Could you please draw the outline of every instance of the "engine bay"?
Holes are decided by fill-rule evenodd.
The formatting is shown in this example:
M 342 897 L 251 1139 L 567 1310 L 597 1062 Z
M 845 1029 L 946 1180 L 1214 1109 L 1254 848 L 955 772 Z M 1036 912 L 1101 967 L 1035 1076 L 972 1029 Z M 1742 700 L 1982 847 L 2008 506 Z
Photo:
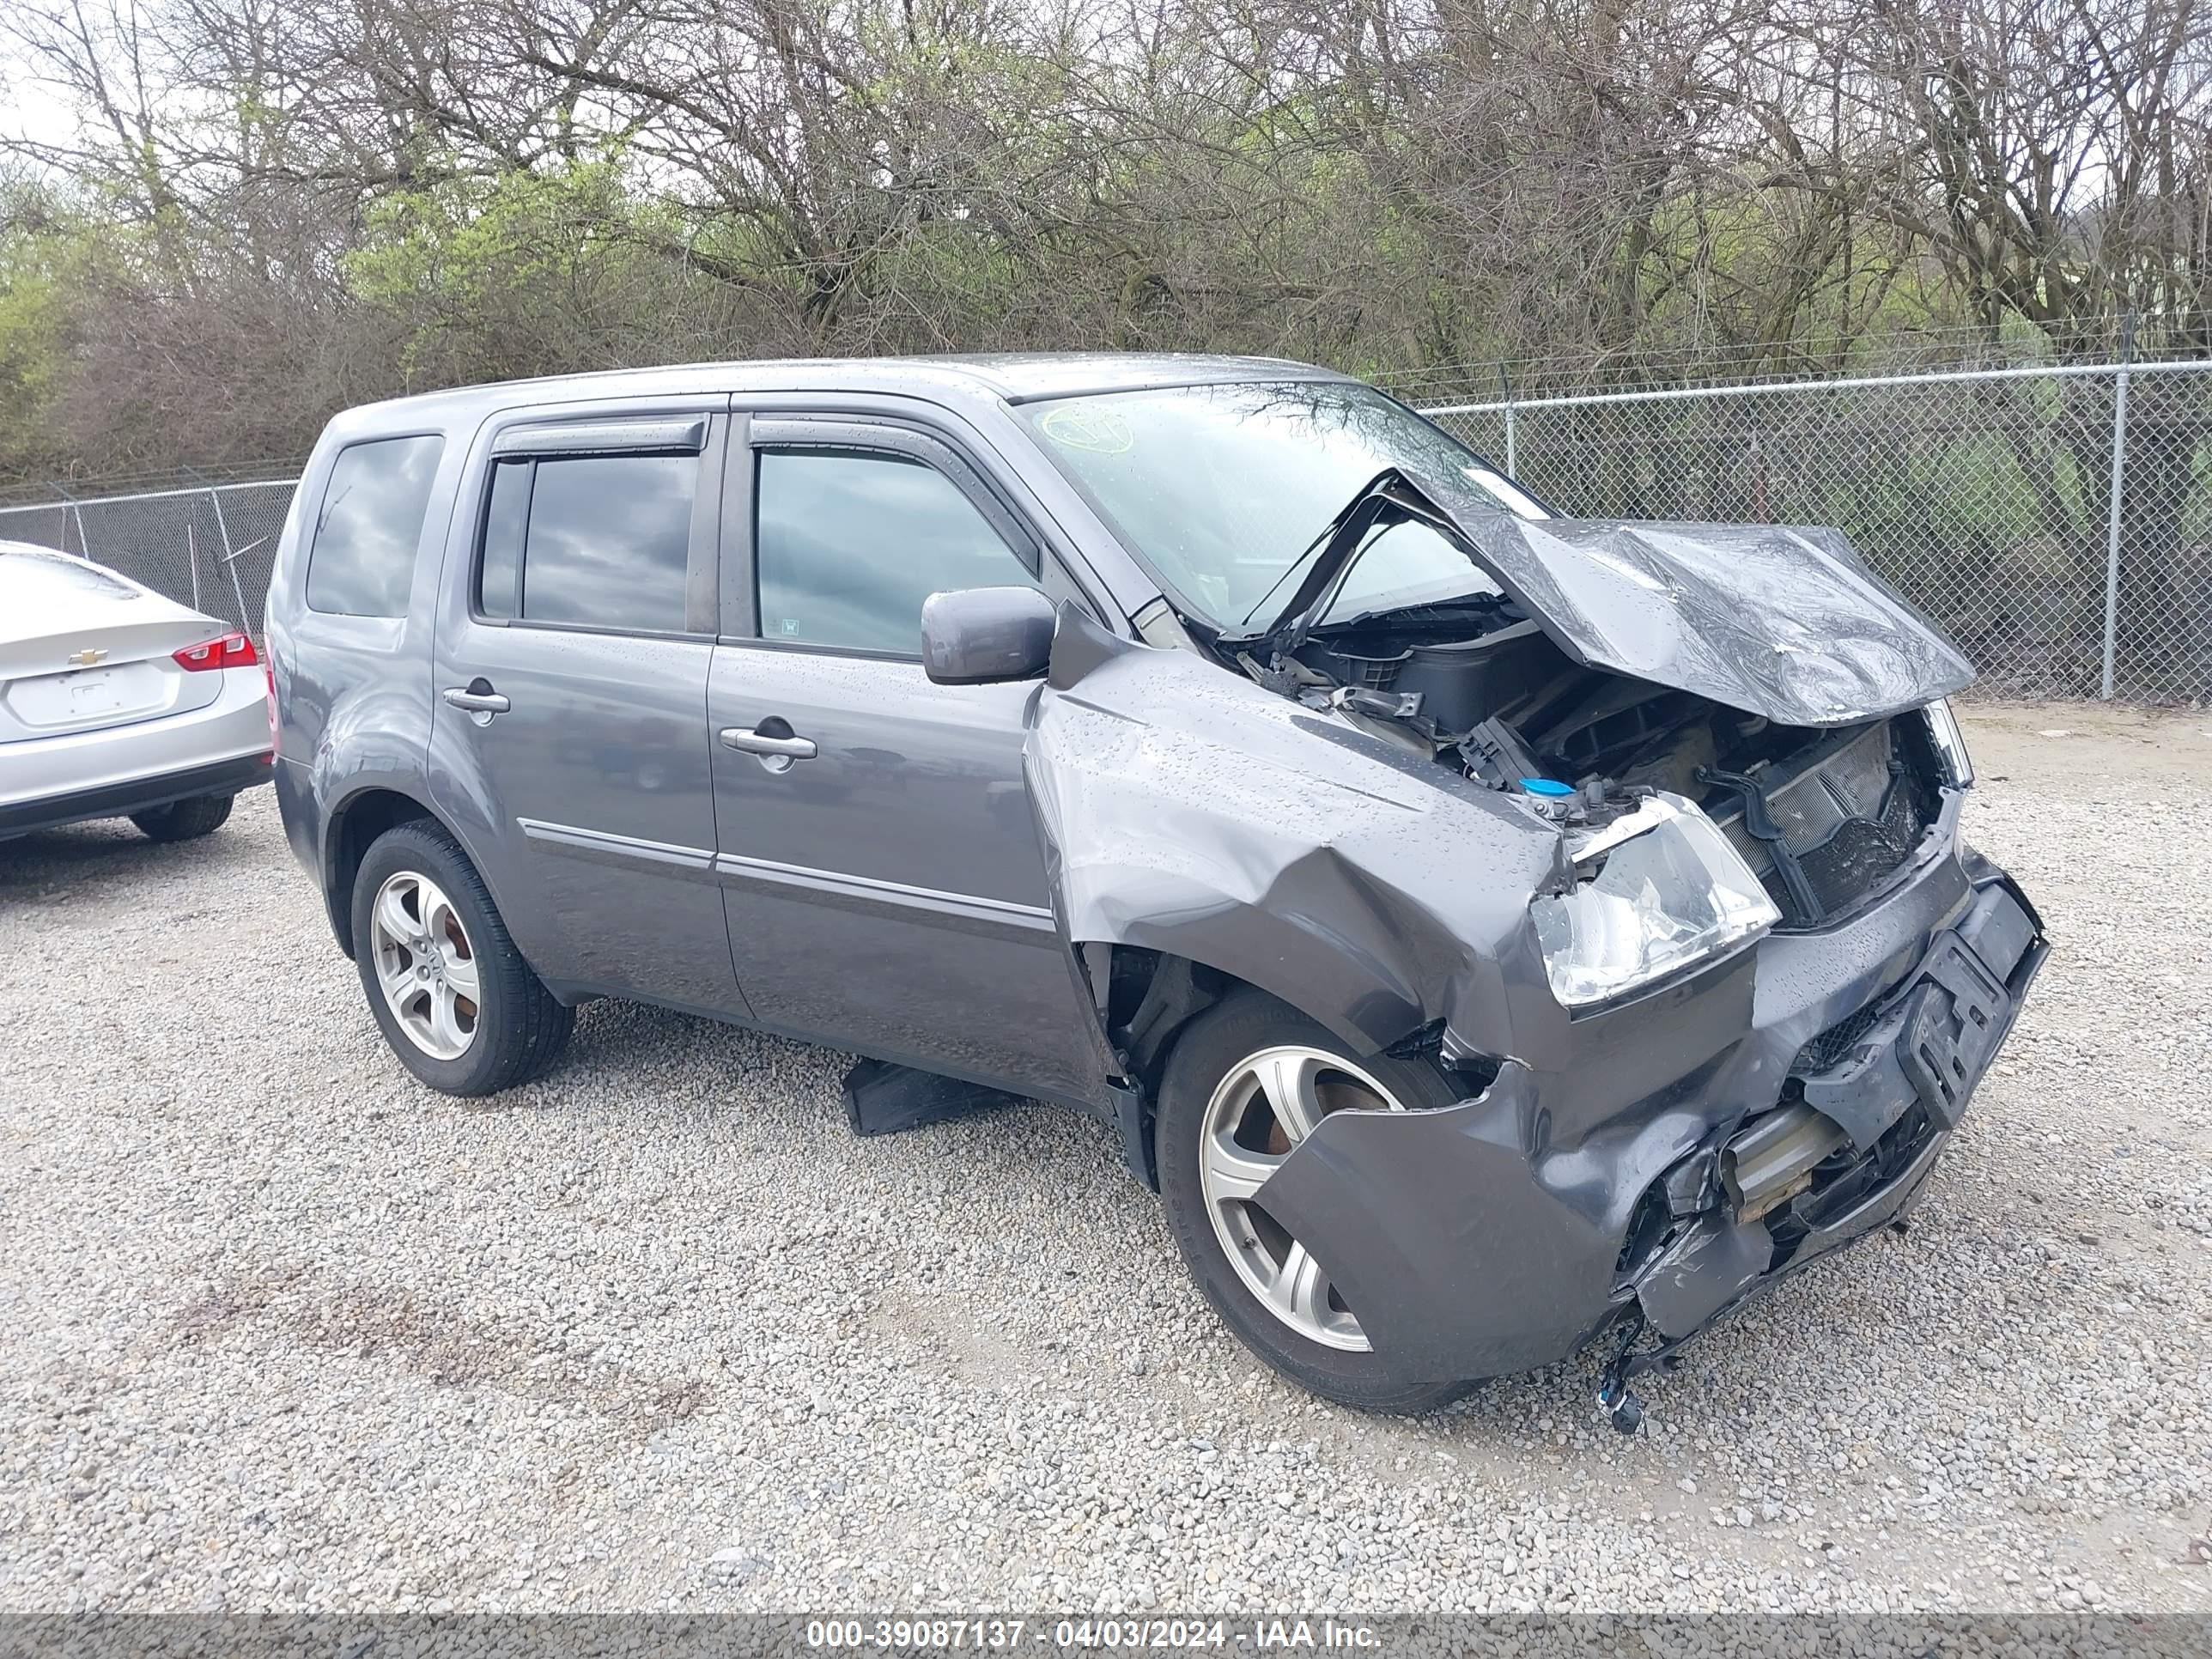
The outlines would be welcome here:
M 1236 660 L 1261 683 L 1494 788 L 1523 794 L 1535 809 L 1579 835 L 1596 834 L 1659 791 L 1693 801 L 1723 830 L 1783 911 L 1785 927 L 1808 927 L 1833 919 L 1870 896 L 1912 855 L 1940 812 L 1942 767 L 1920 721 L 1908 715 L 1833 728 L 1784 725 L 1700 696 L 1575 663 L 1509 597 L 1480 593 L 1310 630 L 1291 651 L 1261 665 L 1247 653 Z

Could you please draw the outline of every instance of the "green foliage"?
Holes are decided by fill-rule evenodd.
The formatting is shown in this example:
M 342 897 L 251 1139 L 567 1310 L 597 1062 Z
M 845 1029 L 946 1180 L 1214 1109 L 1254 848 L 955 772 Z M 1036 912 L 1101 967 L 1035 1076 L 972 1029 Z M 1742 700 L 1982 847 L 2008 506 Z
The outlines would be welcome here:
M 44 435 L 51 430 L 51 410 L 63 375 L 64 313 L 58 283 L 37 246 L 24 246 L 25 238 L 0 239 L 0 469 L 24 471 L 46 459 Z
M 665 289 L 670 264 L 665 248 L 684 246 L 690 230 L 674 213 L 629 188 L 623 155 L 614 149 L 544 170 L 511 169 L 492 173 L 454 173 L 428 187 L 394 193 L 372 204 L 360 243 L 343 256 L 341 275 L 349 299 L 392 319 L 399 338 L 398 379 L 406 389 L 583 367 L 597 358 L 592 331 L 621 317 L 625 306 L 643 322 Z
M 55 410 L 69 385 L 81 301 L 103 264 L 115 263 L 131 240 L 97 222 L 67 217 L 42 191 L 0 188 L 0 475 L 54 476 L 71 471 L 56 425 Z
M 533 9 L 526 56 L 488 14 L 432 5 L 430 31 L 384 27 L 381 8 L 298 7 L 271 33 L 261 10 L 221 0 L 164 15 L 178 59 L 210 67 L 191 99 L 149 85 L 119 123 L 94 122 L 67 202 L 0 207 L 0 471 L 294 457 L 333 408 L 441 385 L 670 359 L 1022 348 L 1233 349 L 1316 359 L 1431 395 L 1496 392 L 1501 361 L 1524 396 L 1710 371 L 1819 373 L 1896 368 L 1895 343 L 2038 313 L 1991 284 L 2032 266 L 2049 311 L 2106 220 L 2063 204 L 2052 242 L 2005 246 L 2002 269 L 1967 257 L 1927 157 L 1958 136 L 1918 120 L 1919 82 L 1898 86 L 1879 30 L 1828 43 L 1825 15 L 1802 17 L 1813 62 L 1839 50 L 1884 112 L 1821 117 L 1754 54 L 1715 53 L 1704 14 L 1652 0 L 1589 7 L 984 7 L 958 0 L 819 0 L 668 11 L 605 0 Z M 1969 67 L 2005 118 L 2037 113 L 2031 67 L 2067 61 L 2039 49 Z M 2129 269 L 2186 275 L 2199 255 L 2151 252 Z M 100 42 L 57 37 L 55 51 L 100 56 Z M 2072 352 L 2102 325 L 2073 318 Z

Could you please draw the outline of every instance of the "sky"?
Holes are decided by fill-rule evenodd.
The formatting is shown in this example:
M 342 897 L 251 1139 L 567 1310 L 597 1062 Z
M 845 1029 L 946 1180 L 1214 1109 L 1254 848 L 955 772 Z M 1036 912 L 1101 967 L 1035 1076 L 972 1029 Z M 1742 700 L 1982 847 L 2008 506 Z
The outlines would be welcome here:
M 0 140 L 23 139 L 54 145 L 70 141 L 75 133 L 75 114 L 54 88 L 35 78 L 29 59 L 18 43 L 0 35 Z

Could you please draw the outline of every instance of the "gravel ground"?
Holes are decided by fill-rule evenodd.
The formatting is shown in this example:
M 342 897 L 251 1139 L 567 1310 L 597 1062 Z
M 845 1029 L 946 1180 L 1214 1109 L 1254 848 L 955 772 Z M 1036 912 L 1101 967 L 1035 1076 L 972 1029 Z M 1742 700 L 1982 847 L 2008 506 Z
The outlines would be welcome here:
M 1363 1419 L 1276 1382 L 1225 1336 L 1183 1279 L 1154 1200 L 1128 1182 L 1103 1130 L 1041 1106 L 863 1144 L 842 1127 L 839 1055 L 625 1005 L 593 1006 L 555 1077 L 475 1109 L 420 1089 L 387 1056 L 262 791 L 210 841 L 164 849 L 102 824 L 0 847 L 0 1607 L 1044 1609 L 2211 1609 L 2212 1036 L 2212 719 L 2050 707 L 1974 711 L 1983 787 L 1969 833 L 2021 876 L 2045 910 L 2059 950 L 1914 1224 L 1801 1276 L 1698 1346 L 1684 1372 L 1651 1385 L 1646 1431 L 1625 1442 L 1595 1416 L 1591 1359 L 1492 1386 L 1440 1419 Z

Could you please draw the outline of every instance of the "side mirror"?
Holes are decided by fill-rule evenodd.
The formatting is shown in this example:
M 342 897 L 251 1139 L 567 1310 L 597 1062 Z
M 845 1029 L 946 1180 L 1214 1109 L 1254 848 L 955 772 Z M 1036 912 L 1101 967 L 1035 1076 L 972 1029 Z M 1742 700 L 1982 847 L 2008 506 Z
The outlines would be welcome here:
M 1033 587 L 994 586 L 932 593 L 921 611 L 923 664 L 929 680 L 941 684 L 969 684 L 1022 680 L 1041 675 L 1047 668 L 1056 623 L 1056 606 Z

